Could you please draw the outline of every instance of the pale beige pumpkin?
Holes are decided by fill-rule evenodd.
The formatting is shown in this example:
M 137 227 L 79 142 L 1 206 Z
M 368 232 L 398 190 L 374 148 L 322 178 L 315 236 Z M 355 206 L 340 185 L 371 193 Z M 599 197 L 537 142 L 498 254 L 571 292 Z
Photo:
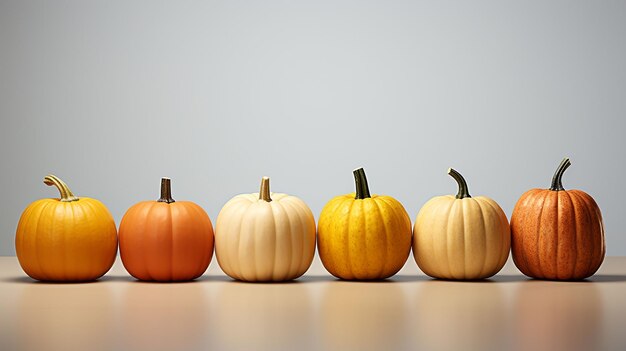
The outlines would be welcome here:
M 305 273 L 311 265 L 315 250 L 316 230 L 314 217 L 310 209 L 301 199 L 289 195 L 269 192 L 269 178 L 263 177 L 260 193 L 237 195 L 226 203 L 218 215 L 215 234 L 215 247 L 217 260 L 223 271 L 232 278 L 247 281 L 282 281 L 294 279 Z
M 423 206 L 418 214 L 414 228 L 413 245 L 413 252 L 416 262 L 422 271 L 432 277 L 446 279 L 469 280 L 487 278 L 497 273 L 506 263 L 510 249 L 510 228 L 505 213 L 495 201 L 483 196 L 471 197 L 467 189 L 467 185 L 461 174 L 450 168 L 448 172 L 459 183 L 459 193 L 455 196 L 450 195 L 434 197 Z

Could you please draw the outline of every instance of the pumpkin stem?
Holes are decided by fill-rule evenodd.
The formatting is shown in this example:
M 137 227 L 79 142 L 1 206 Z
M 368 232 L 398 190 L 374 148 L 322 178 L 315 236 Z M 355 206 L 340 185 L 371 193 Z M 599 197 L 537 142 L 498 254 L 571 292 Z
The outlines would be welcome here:
M 60 194 L 60 202 L 70 202 L 79 200 L 79 198 L 74 195 L 69 188 L 66 183 L 56 176 L 51 174 L 44 177 L 44 183 L 49 186 L 55 186 L 59 190 Z
M 267 202 L 271 202 L 272 200 L 270 196 L 270 181 L 269 177 L 265 176 L 263 176 L 261 182 L 259 195 L 259 199 Z
M 562 177 L 565 171 L 571 164 L 569 157 L 565 157 L 558 166 L 552 179 L 550 190 L 556 191 L 560 191 L 565 190 L 562 184 Z
M 353 171 L 354 176 L 355 180 L 356 190 L 356 194 L 355 199 L 365 199 L 371 197 L 366 176 L 363 168 L 360 168 Z
M 159 202 L 172 203 L 176 201 L 172 198 L 171 191 L 171 179 L 169 178 L 163 177 L 161 180 L 161 189 L 160 198 L 156 201 Z
M 460 173 L 455 170 L 451 168 L 449 168 L 447 173 L 455 179 L 458 185 L 458 192 L 456 196 L 456 199 L 470 198 L 471 196 L 469 193 L 468 187 L 466 182 L 464 178 Z

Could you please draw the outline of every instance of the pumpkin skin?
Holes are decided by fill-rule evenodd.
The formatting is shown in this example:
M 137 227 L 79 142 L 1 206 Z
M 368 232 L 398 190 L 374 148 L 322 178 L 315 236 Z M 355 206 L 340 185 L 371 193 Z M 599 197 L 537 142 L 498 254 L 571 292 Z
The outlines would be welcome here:
M 49 175 L 44 178 L 44 183 L 50 186 L 55 185 L 62 195 L 57 199 L 41 199 L 30 204 L 23 213 L 17 226 L 15 243 L 17 257 L 24 272 L 33 279 L 44 281 L 61 281 L 66 282 L 95 280 L 105 274 L 113 265 L 117 251 L 117 232 L 114 220 L 107 208 L 99 200 L 83 197 L 75 197 L 64 182 L 54 175 Z
M 322 210 L 318 226 L 318 249 L 321 260 L 325 268 L 336 277 L 347 280 L 371 280 L 384 279 L 395 275 L 405 264 L 411 248 L 411 224 L 410 219 L 402 204 L 390 196 L 380 195 L 370 195 L 364 171 L 360 168 L 354 171 L 357 192 L 338 196 L 330 200 Z
M 471 197 L 467 189 L 467 185 L 461 174 L 450 168 L 448 172 L 459 183 L 459 193 L 455 196 L 449 195 L 433 197 L 420 209 L 414 226 L 413 253 L 415 261 L 424 273 L 434 278 L 457 280 L 472 280 L 489 278 L 499 272 L 508 259 L 511 239 L 509 223 L 504 212 L 494 200 L 483 196 Z
M 311 265 L 315 251 L 315 219 L 309 207 L 299 198 L 285 194 L 269 193 L 269 178 L 263 176 L 260 193 L 237 195 L 227 202 L 219 213 L 216 224 L 216 256 L 221 269 L 229 276 L 238 280 L 254 282 L 277 281 L 285 281 L 297 278 L 306 272 Z
M 125 213 L 120 224 L 120 253 L 123 264 L 127 271 L 135 278 L 146 281 L 184 281 L 196 279 L 205 272 L 212 258 L 214 241 L 212 224 L 208 215 L 202 208 L 193 202 L 185 201 L 174 201 L 171 197 L 171 181 L 167 178 L 162 178 L 161 197 L 158 201 L 145 201 L 135 204 Z
M 605 252 L 604 226 L 600 209 L 592 197 L 581 190 L 565 190 L 562 185 L 562 175 L 572 162 L 566 157 L 557 168 L 550 189 L 532 189 L 522 195 L 515 206 L 511 219 L 512 241 L 512 253 L 515 264 L 522 273 L 533 278 L 553 280 L 580 280 L 592 276 L 599 268 L 604 260 Z

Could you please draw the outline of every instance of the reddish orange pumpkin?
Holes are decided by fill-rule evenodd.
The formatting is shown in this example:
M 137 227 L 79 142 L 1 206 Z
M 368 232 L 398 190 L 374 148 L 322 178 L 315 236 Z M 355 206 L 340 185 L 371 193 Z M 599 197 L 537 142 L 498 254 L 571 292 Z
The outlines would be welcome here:
M 214 237 L 212 225 L 209 217 L 203 209 L 193 202 L 183 201 L 176 202 L 171 196 L 171 180 L 163 177 L 161 185 L 161 198 L 156 201 L 145 201 L 134 205 L 126 213 L 122 219 L 119 230 L 120 255 L 125 268 L 134 277 L 140 280 L 169 281 L 182 281 L 195 279 L 205 272 L 212 258 L 214 245 Z
M 512 251 L 514 262 L 521 272 L 528 276 L 541 279 L 560 280 L 578 280 L 592 276 L 599 268 L 603 261 L 605 253 L 604 225 L 599 207 L 591 196 L 580 190 L 564 190 L 562 183 L 563 172 L 571 165 L 569 158 L 565 158 L 555 172 L 550 189 L 533 189 L 523 194 L 516 204 L 511 217 Z

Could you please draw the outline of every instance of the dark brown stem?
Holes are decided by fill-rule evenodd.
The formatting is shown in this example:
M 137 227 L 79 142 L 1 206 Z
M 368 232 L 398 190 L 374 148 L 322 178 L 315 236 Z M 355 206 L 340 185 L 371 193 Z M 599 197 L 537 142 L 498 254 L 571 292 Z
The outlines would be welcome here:
M 161 181 L 161 192 L 160 197 L 157 201 L 159 202 L 172 203 L 176 201 L 172 198 L 171 191 L 171 182 L 170 178 L 162 178 Z

